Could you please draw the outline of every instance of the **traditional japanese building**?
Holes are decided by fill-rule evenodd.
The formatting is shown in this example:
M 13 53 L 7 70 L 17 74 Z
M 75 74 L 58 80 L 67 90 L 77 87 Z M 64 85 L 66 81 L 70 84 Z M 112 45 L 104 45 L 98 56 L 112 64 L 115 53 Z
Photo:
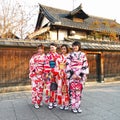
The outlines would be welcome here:
M 34 32 L 27 37 L 31 39 L 48 40 L 64 40 L 67 38 L 81 39 L 96 40 L 113 40 L 120 41 L 120 24 L 113 20 L 105 18 L 92 16 L 84 12 L 81 5 L 72 11 L 68 11 L 50 7 L 42 5 L 40 5 L 40 8 L 38 18 L 36 25 L 35 32 Z

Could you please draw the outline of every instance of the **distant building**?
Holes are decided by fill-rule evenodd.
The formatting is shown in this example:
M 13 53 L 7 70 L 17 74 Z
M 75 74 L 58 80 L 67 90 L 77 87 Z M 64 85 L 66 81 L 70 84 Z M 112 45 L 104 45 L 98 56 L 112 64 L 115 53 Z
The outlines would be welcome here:
M 36 25 L 35 31 L 28 36 L 28 38 L 32 39 L 47 40 L 64 40 L 73 38 L 76 39 L 80 39 L 97 40 L 113 40 L 120 41 L 120 24 L 113 20 L 100 17 L 91 16 L 84 12 L 81 5 L 72 11 L 63 10 L 50 7 L 42 5 L 39 5 L 40 7 L 38 18 Z

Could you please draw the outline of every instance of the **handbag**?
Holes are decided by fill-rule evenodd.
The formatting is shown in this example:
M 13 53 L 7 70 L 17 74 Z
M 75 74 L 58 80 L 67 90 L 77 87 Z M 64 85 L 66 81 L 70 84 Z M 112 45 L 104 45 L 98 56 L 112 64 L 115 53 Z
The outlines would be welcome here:
M 52 82 L 50 86 L 50 90 L 53 91 L 53 90 L 57 90 L 58 86 L 56 82 Z
M 49 61 L 50 68 L 55 68 L 56 64 L 55 61 L 51 60 L 52 61 Z

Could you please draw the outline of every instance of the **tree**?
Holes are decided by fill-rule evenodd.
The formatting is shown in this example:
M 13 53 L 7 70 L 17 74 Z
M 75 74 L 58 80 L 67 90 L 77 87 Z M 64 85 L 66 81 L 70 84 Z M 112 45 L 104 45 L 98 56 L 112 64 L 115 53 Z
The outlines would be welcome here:
M 28 25 L 29 23 L 29 22 L 34 15 L 34 13 L 32 12 L 34 8 L 30 11 L 25 8 L 24 6 L 20 5 L 21 4 L 15 1 L 17 0 L 0 0 L 0 5 L 1 3 L 0 8 L 0 37 L 2 38 L 6 38 L 10 37 L 10 35 L 9 33 L 9 36 L 7 36 L 9 32 L 10 34 L 11 32 L 11 38 L 16 36 L 18 36 L 18 37 L 23 39 L 29 32 L 32 26 L 32 24 Z M 12 35 L 13 34 L 15 35 Z

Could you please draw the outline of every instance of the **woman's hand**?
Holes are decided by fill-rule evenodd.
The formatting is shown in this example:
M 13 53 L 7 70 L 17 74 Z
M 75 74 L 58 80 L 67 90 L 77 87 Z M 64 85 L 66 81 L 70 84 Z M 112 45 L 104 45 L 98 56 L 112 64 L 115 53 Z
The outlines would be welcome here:
M 72 77 L 72 79 L 76 79 L 77 78 L 76 74 L 73 74 Z
M 75 79 L 80 80 L 81 78 L 82 77 L 75 75 L 77 74 L 73 74 L 72 79 Z

